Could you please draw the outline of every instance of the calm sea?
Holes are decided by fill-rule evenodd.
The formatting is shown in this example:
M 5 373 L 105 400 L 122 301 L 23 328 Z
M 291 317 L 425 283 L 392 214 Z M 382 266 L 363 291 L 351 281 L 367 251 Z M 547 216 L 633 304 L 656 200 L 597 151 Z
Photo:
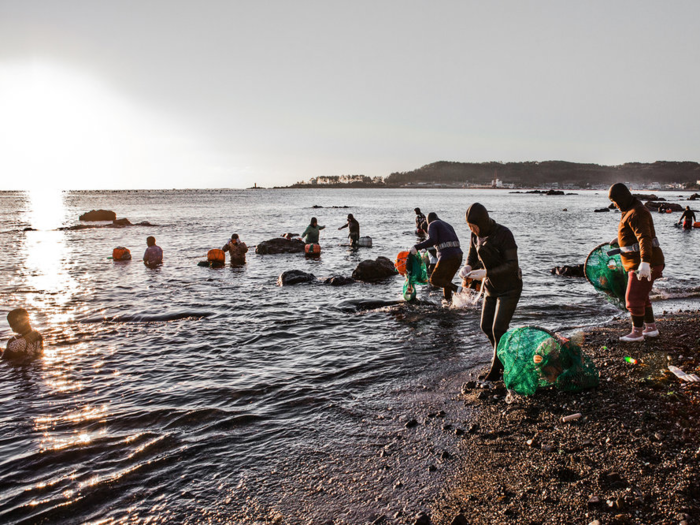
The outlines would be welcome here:
M 357 311 L 352 302 L 361 299 L 398 300 L 403 285 L 399 276 L 382 283 L 333 287 L 322 284 L 321 278 L 350 274 L 362 259 L 394 256 L 415 243 L 413 207 L 435 212 L 454 226 L 464 243 L 469 239 L 464 210 L 474 201 L 484 203 L 497 221 L 511 228 L 517 242 L 526 288 L 512 325 L 534 324 L 561 331 L 601 324 L 620 314 L 584 281 L 551 276 L 549 270 L 556 265 L 581 263 L 592 248 L 615 237 L 618 213 L 592 213 L 608 204 L 605 193 L 586 192 L 564 197 L 510 194 L 503 191 L 435 190 L 223 190 L 219 191 L 165 191 L 0 193 L 1 336 L 4 341 L 12 336 L 4 316 L 11 308 L 27 307 L 46 342 L 45 357 L 27 366 L 0 365 L 0 522 L 5 523 L 138 523 L 246 521 L 257 518 L 302 523 L 332 518 L 356 524 L 427 501 L 439 490 L 441 469 L 432 477 L 424 469 L 434 450 L 424 450 L 403 431 L 404 421 L 422 407 L 438 406 L 457 392 L 457 378 L 491 359 L 487 341 L 478 328 L 479 310 L 444 307 L 438 290 L 420 289 L 419 296 L 430 303 Z M 666 278 L 656 286 L 657 310 L 680 308 L 698 294 L 697 271 L 700 231 L 682 232 L 673 226 L 679 214 L 653 216 L 667 260 Z M 286 232 L 301 233 L 313 215 L 327 228 L 321 233 L 322 257 L 312 261 L 300 255 L 258 256 L 252 246 Z M 246 267 L 213 269 L 196 266 L 210 248 L 221 247 L 235 231 L 251 248 Z M 79 213 L 97 208 L 111 209 L 134 222 L 150 221 L 153 227 L 59 231 L 58 227 L 76 225 Z M 345 246 L 347 230 L 337 231 L 350 211 L 375 245 L 352 252 Z M 154 235 L 165 254 L 165 265 L 153 271 L 140 263 L 147 235 Z M 314 273 L 319 282 L 282 288 L 275 285 L 278 275 L 289 268 Z M 116 264 L 107 258 L 119 244 L 131 249 L 134 261 Z M 422 436 L 439 448 L 451 443 L 424 428 Z

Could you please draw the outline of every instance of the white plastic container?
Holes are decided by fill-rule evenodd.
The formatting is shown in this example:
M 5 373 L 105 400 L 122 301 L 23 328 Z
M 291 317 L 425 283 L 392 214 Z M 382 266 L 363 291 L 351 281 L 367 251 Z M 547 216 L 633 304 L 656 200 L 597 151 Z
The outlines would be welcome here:
M 360 237 L 358 241 L 358 246 L 363 247 L 372 247 L 372 238 L 368 236 L 364 236 L 366 237 Z

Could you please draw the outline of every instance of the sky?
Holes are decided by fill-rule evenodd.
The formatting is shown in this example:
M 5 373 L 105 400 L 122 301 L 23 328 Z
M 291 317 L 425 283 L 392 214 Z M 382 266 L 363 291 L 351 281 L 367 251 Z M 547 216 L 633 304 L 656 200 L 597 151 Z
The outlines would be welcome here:
M 237 188 L 284 185 L 322 175 L 362 174 L 382 177 L 441 160 L 470 162 L 563 160 L 613 165 L 631 161 L 700 160 L 700 30 L 700 1 L 528 1 L 294 0 L 178 0 L 62 1 L 0 0 L 0 189 L 30 189 L 36 185 L 64 189 L 177 188 Z

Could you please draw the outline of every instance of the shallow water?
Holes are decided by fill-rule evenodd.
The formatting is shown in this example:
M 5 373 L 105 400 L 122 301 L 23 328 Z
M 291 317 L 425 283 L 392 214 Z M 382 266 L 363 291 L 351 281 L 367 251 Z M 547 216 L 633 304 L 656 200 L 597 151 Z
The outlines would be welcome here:
M 494 218 L 514 231 L 526 288 L 512 325 L 535 324 L 559 331 L 602 323 L 620 314 L 584 281 L 554 277 L 548 271 L 556 265 L 580 263 L 594 246 L 615 237 L 618 213 L 592 213 L 608 204 L 605 193 L 583 192 L 576 196 L 513 195 L 502 191 L 427 190 L 311 190 L 0 193 L 2 339 L 12 336 L 3 316 L 12 308 L 27 307 L 46 342 L 45 357 L 27 366 L 0 365 L 0 425 L 0 522 L 209 521 L 280 515 L 292 523 L 330 516 L 359 523 L 378 512 L 390 512 L 411 500 L 427 502 L 440 483 L 439 475 L 427 480 L 412 474 L 425 459 L 424 451 L 400 432 L 407 413 L 459 388 L 448 379 L 486 363 L 490 357 L 485 337 L 478 330 L 478 309 L 444 307 L 438 291 L 421 287 L 419 297 L 428 303 L 355 311 L 353 300 L 398 300 L 403 285 L 399 276 L 383 283 L 330 287 L 320 282 L 280 288 L 275 281 L 283 270 L 301 269 L 321 278 L 349 274 L 362 259 L 390 256 L 415 244 L 413 207 L 436 212 L 453 225 L 464 243 L 469 238 L 463 212 L 474 200 L 485 204 Z M 699 292 L 694 264 L 700 259 L 699 230 L 684 233 L 672 226 L 679 214 L 653 216 L 667 260 L 666 278 L 656 286 L 657 309 L 679 308 Z M 328 227 L 321 232 L 322 256 L 314 261 L 299 255 L 257 256 L 252 245 L 287 232 L 301 233 L 312 215 Z M 251 247 L 245 268 L 198 268 L 208 249 L 222 246 L 234 231 Z M 112 209 L 133 222 L 149 221 L 156 226 L 58 231 L 56 227 L 76 225 L 79 213 L 98 208 Z M 350 211 L 375 245 L 353 252 L 343 245 L 347 230 L 337 231 Z M 147 235 L 155 235 L 166 256 L 163 268 L 148 270 L 140 262 Z M 377 448 L 401 449 L 408 459 L 388 473 L 375 475 Z M 135 260 L 119 264 L 106 259 L 116 245 L 129 246 Z M 399 471 L 407 479 L 400 495 L 392 488 Z M 362 489 L 358 480 L 372 470 Z

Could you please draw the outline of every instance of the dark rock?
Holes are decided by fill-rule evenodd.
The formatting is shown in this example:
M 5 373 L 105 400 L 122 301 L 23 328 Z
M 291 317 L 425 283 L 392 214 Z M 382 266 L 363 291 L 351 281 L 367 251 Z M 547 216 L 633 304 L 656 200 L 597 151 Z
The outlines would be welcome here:
M 112 211 L 106 210 L 92 210 L 79 216 L 79 221 L 113 221 L 117 219 L 116 213 Z
M 445 423 L 442 427 L 443 430 L 448 431 L 452 429 L 452 425 L 448 423 L 446 425 Z
M 459 436 L 464 435 L 464 430 L 460 428 L 456 428 L 454 431 L 455 435 Z
M 31 227 L 26 227 L 28 228 L 25 228 L 21 231 L 28 232 L 33 231 L 37 231 L 37 230 Z
M 334 276 L 324 280 L 324 284 L 328 284 L 332 286 L 344 286 L 350 284 L 354 284 L 355 280 L 349 277 L 339 276 Z
M 608 208 L 603 208 L 599 209 L 595 209 L 594 212 L 598 213 L 599 212 L 608 212 L 611 210 Z
M 416 518 L 415 522 L 414 520 L 414 525 L 430 525 L 431 521 L 429 516 L 424 512 L 420 512 Z
M 558 190 L 549 189 L 545 194 L 545 195 L 556 196 L 561 196 L 565 195 L 565 192 Z
M 483 390 L 477 395 L 477 399 L 482 400 L 488 399 L 490 396 L 489 392 Z
M 466 518 L 461 512 L 460 514 L 456 515 L 451 522 L 451 525 L 469 525 L 469 523 Z
M 653 194 L 634 194 L 632 195 L 640 200 L 654 201 L 661 200 L 665 200 L 665 199 L 657 197 L 657 195 Z
M 412 428 L 417 426 L 418 425 L 418 421 L 416 419 L 412 419 L 408 421 L 407 421 L 405 425 L 405 428 Z
M 480 428 L 478 424 L 474 423 L 469 425 L 467 432 L 471 434 L 476 433 L 479 429 Z
M 132 224 L 127 218 L 124 218 L 120 219 L 116 219 L 111 222 L 115 226 L 121 227 L 126 226 L 132 226 Z
M 255 251 L 256 254 L 271 254 L 294 253 L 304 253 L 305 243 L 300 239 L 293 239 L 291 240 L 280 237 L 264 241 L 257 245 Z
M 280 286 L 294 285 L 295 284 L 312 281 L 316 277 L 312 274 L 308 273 L 298 270 L 290 270 L 282 273 L 279 277 L 277 283 Z
M 696 193 L 695 193 L 688 197 L 688 200 L 695 200 L 700 199 L 700 194 Z
M 466 393 L 476 388 L 477 384 L 476 381 L 468 381 L 463 384 L 461 389 L 462 393 Z
M 433 472 L 437 471 L 437 467 L 436 466 L 431 464 L 431 465 L 428 466 L 428 470 L 429 472 Z
M 352 279 L 368 282 L 372 282 L 377 281 L 391 277 L 397 274 L 397 272 L 392 261 L 385 257 L 380 256 L 375 261 L 369 260 L 362 261 L 352 273 Z
M 567 277 L 585 277 L 584 268 L 584 264 L 580 264 L 571 266 L 570 265 L 566 265 L 554 268 L 550 272 L 555 275 Z
M 649 209 L 654 211 L 658 211 L 660 207 L 662 207 L 667 210 L 676 211 L 683 211 L 684 208 L 680 204 L 667 202 L 650 201 L 645 203 L 645 206 Z
M 441 454 L 441 459 L 446 460 L 446 459 L 450 459 L 452 457 L 450 453 L 448 451 L 444 450 Z

